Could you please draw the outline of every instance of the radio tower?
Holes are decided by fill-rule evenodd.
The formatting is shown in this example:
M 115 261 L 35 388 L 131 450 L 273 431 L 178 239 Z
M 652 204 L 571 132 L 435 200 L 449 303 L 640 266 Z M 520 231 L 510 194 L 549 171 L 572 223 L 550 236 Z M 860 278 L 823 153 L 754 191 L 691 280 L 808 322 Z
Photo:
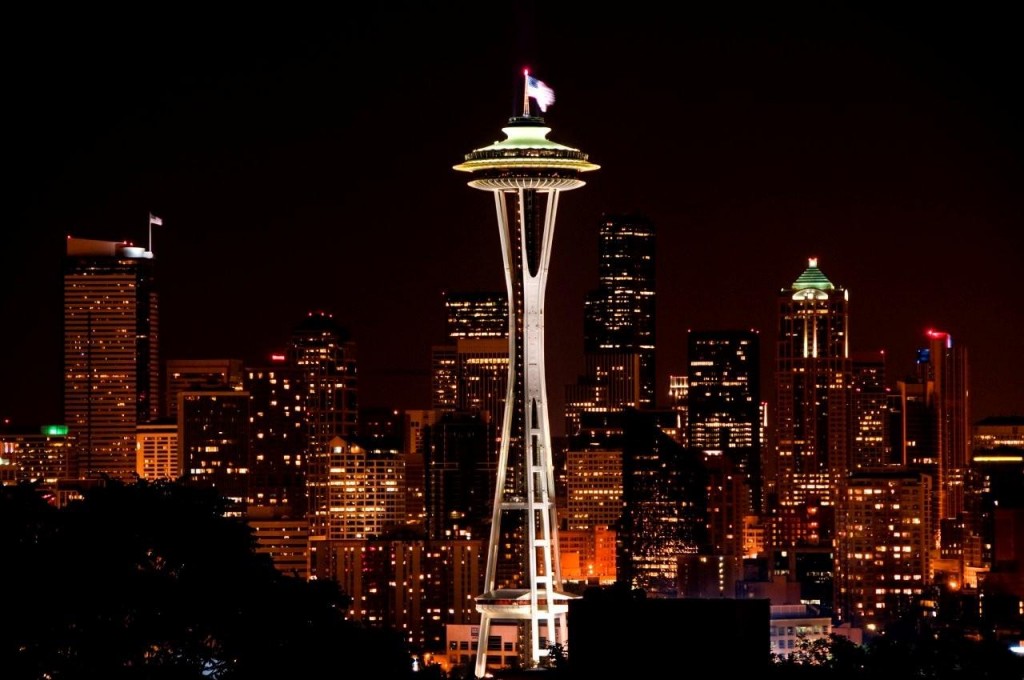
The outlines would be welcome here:
M 524 666 L 535 666 L 549 650 L 541 646 L 540 623 L 545 622 L 547 640 L 560 644 L 566 639 L 566 616 L 570 596 L 561 592 L 554 477 L 546 393 L 544 351 L 544 300 L 559 194 L 583 186 L 582 173 L 598 169 L 582 151 L 546 139 L 550 131 L 542 117 L 531 114 L 531 97 L 542 112 L 554 101 L 553 91 L 524 71 L 523 115 L 512 117 L 502 131 L 507 138 L 471 152 L 453 169 L 473 173 L 468 186 L 493 193 L 509 299 L 509 371 L 483 593 L 476 598 L 476 607 L 481 616 L 475 674 L 484 677 L 491 622 L 496 619 L 517 621 L 520 628 L 519 654 Z

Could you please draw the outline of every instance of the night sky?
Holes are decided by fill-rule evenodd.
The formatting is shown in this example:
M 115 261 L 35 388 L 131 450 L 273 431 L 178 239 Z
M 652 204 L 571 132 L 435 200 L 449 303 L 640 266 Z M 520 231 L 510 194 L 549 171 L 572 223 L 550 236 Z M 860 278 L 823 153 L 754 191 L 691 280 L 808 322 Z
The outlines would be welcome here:
M 827 3 L 694 8 L 670 3 L 425 3 L 302 14 L 275 8 L 265 14 L 180 9 L 152 15 L 85 9 L 9 16 L 4 42 L 5 192 L 0 304 L 0 415 L 28 425 L 62 421 L 61 261 L 66 236 L 146 242 L 149 211 L 164 219 L 152 236 L 161 297 L 160 333 L 164 358 L 240 358 L 253 363 L 284 347 L 291 328 L 311 310 L 328 311 L 357 341 L 363 405 L 428 408 L 430 345 L 444 340 L 443 291 L 503 290 L 504 280 L 492 198 L 451 168 L 469 151 L 503 138 L 500 128 L 522 108 L 522 69 L 527 68 L 556 91 L 556 102 L 545 115 L 553 140 L 585 151 L 601 168 L 561 200 L 547 293 L 548 386 L 554 431 L 560 432 L 563 388 L 582 371 L 584 293 L 597 285 L 597 227 L 603 213 L 645 213 L 657 229 L 657 340 L 660 401 L 666 396 L 668 375 L 685 373 L 686 331 L 752 327 L 761 331 L 766 377 L 771 374 L 778 291 L 799 276 L 812 256 L 832 282 L 850 289 L 851 349 L 887 351 L 890 382 L 910 372 L 927 328 L 948 331 L 969 353 L 973 417 L 1024 413 L 1024 143 L 1020 68 L 1024 55 L 1008 3 L 878 5 Z

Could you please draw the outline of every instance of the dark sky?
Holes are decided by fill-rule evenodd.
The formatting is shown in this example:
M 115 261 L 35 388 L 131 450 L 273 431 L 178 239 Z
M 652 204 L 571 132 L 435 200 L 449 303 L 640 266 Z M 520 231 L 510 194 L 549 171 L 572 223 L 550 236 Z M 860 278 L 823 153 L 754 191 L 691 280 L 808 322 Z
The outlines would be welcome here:
M 152 236 L 161 293 L 161 335 L 165 358 L 236 357 L 255 362 L 283 346 L 293 325 L 314 308 L 329 311 L 357 340 L 364 406 L 427 407 L 430 345 L 444 338 L 442 291 L 501 290 L 504 282 L 492 199 L 451 168 L 470 150 L 503 138 L 500 129 L 520 108 L 524 66 L 555 90 L 557 100 L 545 115 L 553 140 L 582 149 L 602 168 L 561 201 L 547 290 L 548 381 L 554 427 L 560 431 L 563 386 L 582 372 L 582 303 L 597 281 L 597 227 L 602 213 L 645 212 L 656 226 L 659 399 L 664 397 L 668 374 L 684 373 L 686 329 L 757 328 L 771 362 L 777 292 L 796 278 L 813 255 L 830 280 L 850 290 L 852 349 L 886 349 L 891 380 L 905 375 L 930 326 L 947 331 L 970 352 L 973 416 L 1024 413 L 1024 209 L 1021 73 L 1024 55 L 1007 3 L 933 4 L 718 4 L 711 10 L 670 3 L 473 3 L 347 4 L 328 12 L 169 9 L 162 14 L 76 9 L 8 17 L 3 44 L 6 160 L 0 349 L 0 414 L 26 424 L 61 421 L 61 261 L 65 236 L 146 242 L 148 212 L 164 218 Z

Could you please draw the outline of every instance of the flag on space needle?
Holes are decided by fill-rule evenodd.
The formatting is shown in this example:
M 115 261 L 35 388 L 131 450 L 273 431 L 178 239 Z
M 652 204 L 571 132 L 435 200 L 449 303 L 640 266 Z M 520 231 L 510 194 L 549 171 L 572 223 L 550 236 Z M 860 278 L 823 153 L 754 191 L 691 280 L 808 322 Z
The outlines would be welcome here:
M 527 96 L 533 98 L 542 112 L 546 112 L 547 108 L 555 102 L 555 96 L 553 90 L 543 82 L 532 76 L 527 74 L 526 88 Z

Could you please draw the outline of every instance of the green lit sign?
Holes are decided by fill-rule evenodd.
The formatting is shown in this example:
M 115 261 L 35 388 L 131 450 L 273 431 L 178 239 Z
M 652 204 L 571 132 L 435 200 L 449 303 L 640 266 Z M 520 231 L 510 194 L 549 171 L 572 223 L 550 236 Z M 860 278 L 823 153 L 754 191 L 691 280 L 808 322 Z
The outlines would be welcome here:
M 46 425 L 41 428 L 42 434 L 48 436 L 66 436 L 68 433 L 68 427 L 65 425 Z

